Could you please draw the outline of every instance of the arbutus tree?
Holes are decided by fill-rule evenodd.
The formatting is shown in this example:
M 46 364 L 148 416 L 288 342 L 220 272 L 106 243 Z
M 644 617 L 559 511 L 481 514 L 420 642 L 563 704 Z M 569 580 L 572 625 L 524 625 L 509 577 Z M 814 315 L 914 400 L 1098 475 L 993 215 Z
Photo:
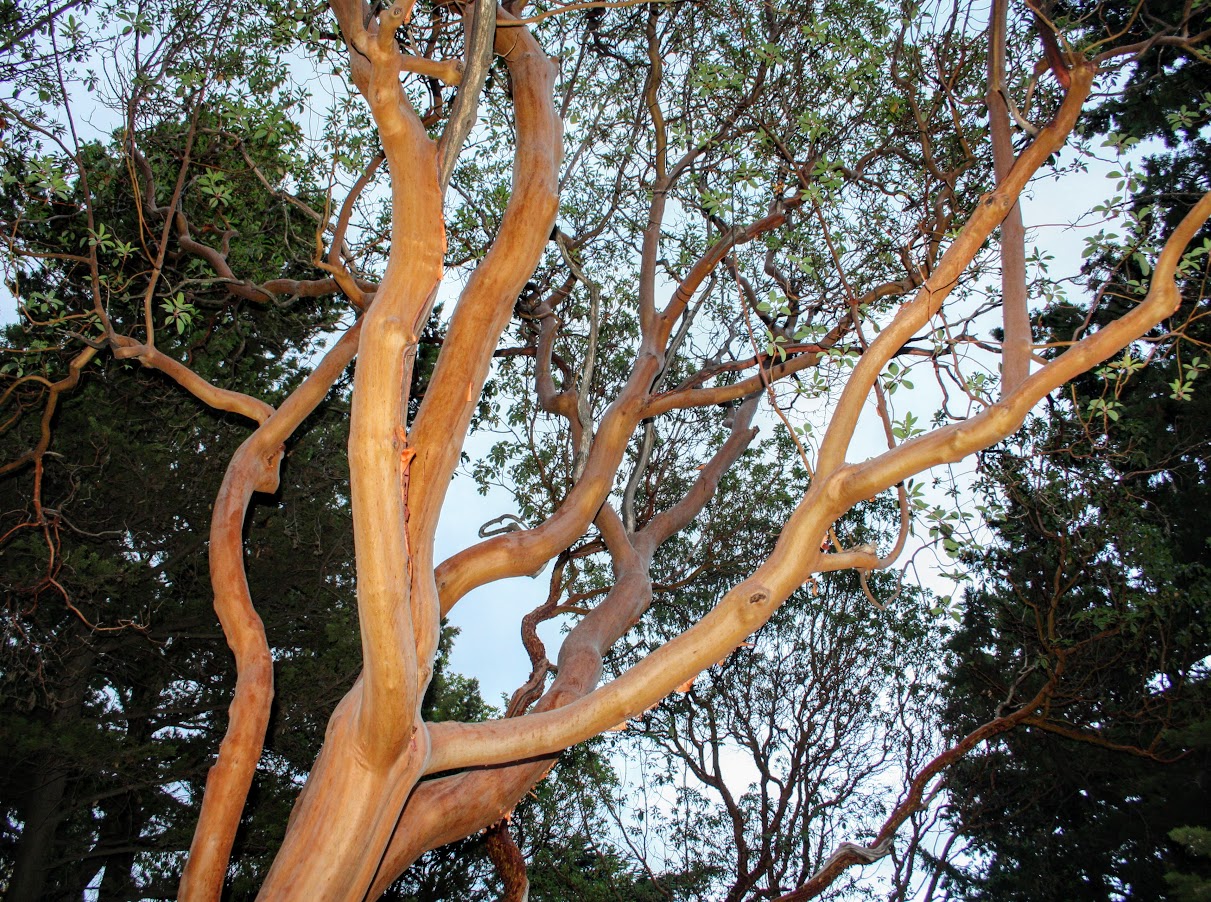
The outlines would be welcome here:
M 259 757 L 273 694 L 273 659 L 246 577 L 245 519 L 254 494 L 276 491 L 283 446 L 356 357 L 348 454 L 363 673 L 337 707 L 261 893 L 265 898 L 356 899 L 379 896 L 422 853 L 498 823 L 565 749 L 639 714 L 733 651 L 816 573 L 891 568 L 903 550 L 914 507 L 906 481 L 931 467 L 961 459 L 1013 433 L 1038 401 L 1166 319 L 1179 305 L 1175 274 L 1201 264 L 1184 250 L 1211 213 L 1208 194 L 1172 230 L 1154 259 L 1147 297 L 1050 359 L 1034 357 L 1019 196 L 1067 142 L 1099 74 L 1159 43 L 1190 49 L 1206 39 L 1181 18 L 1126 46 L 1111 32 L 1069 44 L 1064 18 L 995 1 L 988 28 L 959 9 L 918 10 L 850 0 L 805 7 L 609 3 L 560 6 L 331 2 L 331 16 L 302 24 L 306 41 L 343 41 L 345 70 L 365 105 L 346 104 L 344 142 L 367 107 L 377 145 L 343 144 L 344 159 L 359 155 L 366 168 L 340 204 L 307 203 L 299 190 L 310 159 L 267 171 L 250 155 L 242 168 L 305 221 L 315 255 L 260 282 L 241 274 L 241 241 L 220 210 L 234 201 L 220 169 L 190 170 L 195 146 L 224 139 L 236 150 L 287 127 L 282 114 L 242 137 L 207 120 L 208 104 L 258 82 L 262 70 L 222 55 L 229 29 L 263 54 L 284 32 L 256 29 L 279 11 L 229 6 L 118 11 L 135 43 L 133 78 L 113 83 L 123 102 L 119 140 L 141 210 L 135 234 L 115 237 L 97 215 L 91 146 L 80 139 L 64 72 L 83 41 L 61 52 L 53 41 L 79 27 L 63 7 L 18 21 L 6 53 L 49 25 L 53 53 L 21 58 L 67 113 L 57 125 L 27 102 L 6 102 L 6 122 L 29 166 L 6 226 L 14 261 L 9 281 L 26 315 L 67 353 L 66 373 L 14 372 L 4 399 L 39 419 L 30 447 L 14 453 L 2 472 L 29 474 L 33 516 L 18 527 L 54 538 L 56 515 L 39 503 L 56 414 L 96 355 L 108 352 L 159 371 L 206 404 L 258 424 L 232 458 L 214 505 L 209 548 L 214 602 L 238 670 L 227 732 L 208 778 L 180 889 L 182 899 L 218 898 Z M 649 612 L 658 550 L 688 530 L 753 437 L 758 406 L 769 403 L 801 436 L 814 418 L 814 438 L 797 442 L 811 478 L 769 552 L 682 630 L 600 686 L 603 657 Z M 505 717 L 481 723 L 426 722 L 420 713 L 439 647 L 440 619 L 474 588 L 593 555 L 608 561 L 609 583 L 561 611 L 577 617 L 552 667 L 527 634 L 535 671 Z M 357 318 L 276 408 L 251 393 L 208 381 L 164 349 L 164 325 L 193 315 L 193 292 L 252 305 L 343 294 Z M 437 520 L 496 359 L 519 366 L 533 397 L 518 419 L 561 435 L 563 455 L 535 453 L 518 475 L 539 485 L 523 521 L 440 562 L 433 553 Z M 1038 699 L 977 728 L 919 770 L 868 846 L 845 843 L 788 898 L 809 898 L 847 867 L 879 857 L 940 772 L 984 739 L 1031 716 Z M 834 525 L 854 506 L 890 492 L 903 522 L 890 549 L 850 543 Z M 413 396 L 414 370 L 447 265 L 465 276 L 422 399 Z M 22 286 L 52 264 L 69 265 L 89 301 L 33 318 Z M 175 173 L 155 172 L 143 148 L 147 115 L 185 110 Z M 890 400 L 911 366 L 935 374 L 945 400 L 935 422 Z M 846 458 L 870 401 L 888 447 L 856 464 Z M 492 856 L 510 893 L 524 897 L 525 875 L 504 831 Z M 385 171 L 388 220 L 354 222 Z M 52 224 L 65 215 L 88 223 L 83 246 L 61 247 Z M 976 378 L 971 347 L 1001 356 L 1002 379 Z M 983 305 L 979 277 L 996 270 L 1003 284 Z M 984 322 L 1003 328 L 1002 343 L 976 336 Z M 115 281 L 114 257 L 142 261 Z M 50 341 L 25 349 L 52 361 Z M 171 287 L 163 274 L 186 261 Z

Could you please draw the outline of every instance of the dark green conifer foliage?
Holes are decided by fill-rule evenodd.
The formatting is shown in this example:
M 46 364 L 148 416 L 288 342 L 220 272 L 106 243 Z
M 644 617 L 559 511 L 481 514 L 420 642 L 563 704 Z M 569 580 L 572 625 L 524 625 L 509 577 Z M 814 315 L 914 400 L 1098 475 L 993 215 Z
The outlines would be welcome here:
M 213 611 L 206 550 L 211 505 L 231 454 L 248 433 L 248 423 L 207 408 L 158 373 L 102 355 L 57 410 L 40 499 L 50 527 L 39 529 L 30 498 L 29 467 L 0 478 L 4 644 L 0 656 L 0 879 L 11 899 L 79 899 L 85 886 L 99 878 L 101 898 L 173 898 L 204 782 L 225 725 L 233 678 L 230 655 Z M 327 452 L 347 441 L 345 386 L 339 386 L 288 446 L 281 491 L 261 498 L 247 521 L 250 584 L 259 599 L 276 660 L 276 703 L 264 758 L 231 873 L 231 892 L 238 897 L 256 885 L 281 837 L 296 789 L 318 748 L 328 713 L 359 670 L 344 458 Z M 339 316 L 332 298 L 259 305 L 232 297 L 195 258 L 170 255 L 164 280 L 186 286 L 173 310 L 157 309 L 159 347 L 209 380 L 279 401 L 304 373 L 307 359 Z M 251 238 L 232 248 L 231 263 L 254 280 L 295 276 L 312 251 L 287 204 L 263 191 L 236 149 L 240 126 L 219 126 L 223 108 L 200 110 L 198 122 L 215 128 L 194 143 L 193 162 L 200 174 L 225 172 L 221 198 L 190 192 L 182 203 L 195 222 L 216 222 Z M 95 210 L 116 234 L 137 234 L 135 204 L 117 146 L 92 145 L 87 149 Z M 19 148 L 8 147 L 5 203 L 13 216 L 21 206 L 47 247 L 80 247 L 79 217 L 51 217 L 25 189 L 21 171 L 31 165 Z M 46 267 L 22 287 L 36 314 L 51 318 L 64 300 L 87 292 L 85 269 L 70 262 Z M 144 136 L 148 165 L 171 185 L 185 125 L 167 122 Z M 8 410 L 31 408 L 4 436 L 9 457 L 37 442 L 40 385 L 26 382 Z M 265 130 L 251 152 L 263 170 L 282 176 L 293 135 Z M 115 284 L 138 285 L 140 259 L 105 247 Z M 28 347 L 38 326 L 11 325 L 8 345 Z M 268 108 L 242 124 L 251 134 L 274 112 Z M 69 214 L 81 200 L 70 193 L 55 201 Z M 27 358 L 10 358 L 5 368 L 28 367 Z M 37 358 L 54 373 L 54 354 Z M 130 328 L 115 310 L 115 330 Z
M 1105 369 L 1078 378 L 1069 401 L 1055 400 L 1014 443 L 984 456 L 984 473 L 1005 506 L 993 523 L 996 542 L 973 562 L 983 584 L 968 596 L 963 624 L 951 646 L 957 664 L 949 681 L 948 724 L 958 734 L 1024 701 L 1060 668 L 1057 689 L 1039 723 L 1004 735 L 956 770 L 949 780 L 958 829 L 977 851 L 965 868 L 949 871 L 950 885 L 970 899 L 1195 899 L 1211 868 L 1189 840 L 1211 825 L 1211 684 L 1206 664 L 1211 650 L 1211 396 L 1202 378 L 1209 332 L 1207 287 L 1195 275 L 1183 283 L 1183 305 L 1172 319 Z M 1211 66 L 1162 46 L 1142 55 L 1123 95 L 1099 107 L 1086 131 L 1108 132 L 1115 143 L 1160 139 L 1138 166 L 1137 219 L 1120 240 L 1097 249 L 1085 267 L 1090 284 L 1104 288 L 1091 310 L 1068 303 L 1053 304 L 1041 319 L 1048 340 L 1067 341 L 1098 327 L 1138 301 L 1148 272 L 1137 252 L 1178 221 L 1211 181 L 1211 150 L 1205 137 L 1211 111 Z M 1143 34 L 1125 7 L 1106 10 Z M 1177 13 L 1175 4 L 1149 4 L 1149 15 Z

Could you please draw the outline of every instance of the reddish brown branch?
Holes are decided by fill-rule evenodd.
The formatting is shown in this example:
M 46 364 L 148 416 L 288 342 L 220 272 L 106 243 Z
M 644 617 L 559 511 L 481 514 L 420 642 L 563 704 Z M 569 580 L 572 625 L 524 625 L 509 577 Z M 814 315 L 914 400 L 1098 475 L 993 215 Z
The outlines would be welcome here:
M 1015 200 L 1001 224 L 1000 243 L 1003 325 L 1003 344 L 1001 381 L 1002 395 L 1011 392 L 1028 376 L 1032 353 L 1032 336 L 1026 288 L 1025 233 L 1020 202 Z M 986 103 L 990 118 L 990 131 L 995 175 L 998 185 L 1007 177 L 1014 161 L 1008 103 L 1005 93 L 1008 89 L 1005 75 L 1006 55 L 1006 20 L 1008 0 L 994 0 L 991 11 L 988 81 Z
M 49 395 L 41 417 L 39 439 L 33 448 L 25 452 L 13 460 L 0 464 L 0 476 L 19 469 L 32 462 L 39 466 L 41 460 L 50 444 L 51 438 L 51 425 L 61 395 L 75 388 L 79 381 L 84 368 L 96 356 L 97 350 L 91 347 L 85 347 L 75 356 L 69 366 L 69 372 L 67 376 L 49 386 Z M 35 483 L 34 497 L 37 504 L 40 497 L 40 487 L 41 481 L 39 476 Z
M 273 408 L 265 402 L 245 394 L 216 387 L 200 377 L 188 367 L 169 357 L 150 345 L 141 344 L 123 336 L 115 336 L 113 342 L 115 346 L 114 356 L 119 359 L 135 358 L 144 366 L 162 372 L 191 394 L 212 408 L 237 414 L 262 424 L 274 413 Z
M 1040 40 L 1044 51 L 1044 57 L 1054 76 L 1063 90 L 1067 91 L 1071 85 L 1070 70 L 1066 59 L 1058 44 L 1055 32 L 1048 21 L 1041 14 L 1038 10 L 1031 6 Z
M 232 845 L 255 769 L 259 760 L 273 694 L 272 662 L 262 622 L 253 607 L 244 567 L 243 528 L 246 511 L 254 491 L 275 492 L 284 442 L 325 396 L 357 352 L 361 329 L 361 321 L 347 331 L 311 374 L 243 444 L 231 460 L 215 503 L 210 540 L 211 578 L 215 593 L 215 609 L 236 660 L 236 688 L 229 712 L 229 724 L 216 761 L 208 775 L 200 814 L 178 895 L 183 900 L 211 900 L 221 897 Z
M 1155 747 L 1156 743 L 1146 748 L 1135 745 L 1114 742 L 1092 732 L 1079 729 L 1046 717 L 1032 716 L 1021 721 L 1025 724 L 1070 740 L 1154 761 L 1165 764 L 1175 763 L 1185 757 L 1184 754 L 1168 757 L 1158 754 Z
M 525 902 L 528 898 L 529 884 L 524 857 L 510 834 L 508 819 L 503 819 L 488 828 L 485 839 L 487 853 L 504 885 L 504 891 L 499 898 L 499 902 Z

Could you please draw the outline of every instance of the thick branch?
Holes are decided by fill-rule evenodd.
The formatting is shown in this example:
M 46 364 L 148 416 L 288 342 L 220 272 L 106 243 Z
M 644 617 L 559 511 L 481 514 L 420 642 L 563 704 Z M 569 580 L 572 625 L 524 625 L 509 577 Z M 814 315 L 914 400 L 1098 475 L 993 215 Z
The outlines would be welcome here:
M 886 364 L 939 309 L 991 233 L 1014 205 L 1028 181 L 1045 161 L 1063 145 L 1076 122 L 1096 71 L 1091 64 L 1075 67 L 1072 73 L 1072 87 L 1053 120 L 1021 154 L 1006 177 L 994 191 L 984 196 L 913 301 L 902 306 L 892 321 L 871 344 L 856 366 L 847 383 L 821 446 L 818 461 L 818 473 L 827 475 L 841 466 L 866 397 Z
M 242 444 L 229 465 L 215 503 L 210 540 L 211 578 L 215 593 L 215 608 L 236 661 L 236 688 L 229 712 L 229 725 L 216 762 L 209 772 L 201 810 L 178 896 L 184 902 L 219 899 L 223 888 L 231 849 L 261 750 L 273 693 L 272 662 L 262 623 L 252 604 L 244 568 L 243 524 L 253 492 L 275 492 L 284 442 L 323 399 L 356 353 L 361 329 L 360 321 L 347 331 L 317 367 L 269 418 Z
M 263 425 L 275 410 L 267 403 L 242 393 L 216 387 L 200 377 L 194 371 L 151 346 L 120 336 L 115 336 L 114 356 L 119 359 L 135 358 L 144 366 L 162 372 L 191 394 L 212 408 L 244 416 Z
M 968 420 L 947 426 L 916 438 L 862 464 L 850 465 L 838 473 L 846 494 L 859 498 L 870 497 L 932 465 L 957 461 L 981 448 L 987 447 L 1016 430 L 1034 405 L 1051 391 L 1112 356 L 1177 310 L 1181 300 L 1174 276 L 1185 247 L 1211 215 L 1211 191 L 1190 210 L 1166 242 L 1155 267 L 1149 291 L 1142 304 L 1077 343 L 1029 377 L 1015 392 Z
M 562 153 L 562 130 L 553 103 L 554 67 L 528 31 L 515 29 L 495 35 L 497 52 L 504 56 L 513 79 L 517 148 L 513 171 L 513 191 L 497 236 L 488 255 L 472 275 L 454 311 L 440 356 L 412 429 L 417 456 L 413 465 L 417 484 L 410 502 L 412 514 L 425 527 L 428 542 L 461 450 L 461 438 L 466 432 L 491 364 L 492 354 L 512 314 L 514 303 L 535 268 L 553 226 L 558 203 L 556 192 L 558 168 Z
M 1020 202 L 1016 200 L 1001 224 L 1000 243 L 1003 324 L 1003 342 L 1001 387 L 1002 396 L 1017 387 L 1028 376 L 1032 350 L 1032 337 L 1026 289 L 1025 235 Z M 996 181 L 999 185 L 1006 179 L 1014 161 L 1008 106 L 1005 93 L 1008 89 L 1005 74 L 1007 0 L 994 0 L 991 12 L 988 88 L 986 102 L 990 118 L 990 131 Z

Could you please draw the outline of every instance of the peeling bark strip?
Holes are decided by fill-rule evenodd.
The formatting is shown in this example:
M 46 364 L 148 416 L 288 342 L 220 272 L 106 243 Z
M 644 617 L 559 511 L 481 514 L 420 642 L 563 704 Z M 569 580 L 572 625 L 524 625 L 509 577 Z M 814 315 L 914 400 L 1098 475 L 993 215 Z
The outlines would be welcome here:
M 507 820 L 501 820 L 488 829 L 486 840 L 487 852 L 504 884 L 504 892 L 498 902 L 527 902 L 529 895 L 529 884 L 524 857 L 509 832 Z
M 643 33 L 649 64 L 634 129 L 652 128 L 654 152 L 639 256 L 638 349 L 622 387 L 594 423 L 591 359 L 557 391 L 552 367 L 558 366 L 559 308 L 579 280 L 598 292 L 574 246 L 557 233 L 568 282 L 534 305 L 534 345 L 515 351 L 533 357 L 538 405 L 563 420 L 575 450 L 574 483 L 545 522 L 486 539 L 437 566 L 432 553 L 437 520 L 494 355 L 554 229 L 564 134 L 554 98 L 557 71 L 513 6 L 493 11 L 478 0 L 461 5 L 468 50 L 465 62 L 409 56 L 400 37 L 414 11 L 409 0 L 372 7 L 361 0 L 332 0 L 356 86 L 371 108 L 391 178 L 391 245 L 386 271 L 372 296 L 345 268 L 339 255 L 353 200 L 344 205 L 325 268 L 364 314 L 277 411 L 255 399 L 213 387 L 151 346 L 111 334 L 116 353 L 160 370 L 204 402 L 260 424 L 232 459 L 214 508 L 210 564 L 217 612 L 236 658 L 237 680 L 227 733 L 208 779 L 199 823 L 181 885 L 182 900 L 219 899 L 237 829 L 261 750 L 273 692 L 272 660 L 244 572 L 243 524 L 253 492 L 275 490 L 283 445 L 356 355 L 349 449 L 363 674 L 338 706 L 260 897 L 350 902 L 378 896 L 425 851 L 490 827 L 489 847 L 512 899 L 526 898 L 525 862 L 501 821 L 566 748 L 640 714 L 734 650 L 813 574 L 846 567 L 888 567 L 904 544 L 884 558 L 868 545 L 829 552 L 834 522 L 855 505 L 896 486 L 906 520 L 905 479 L 1009 436 L 1045 395 L 1117 352 L 1172 313 L 1179 303 L 1175 279 L 1184 248 L 1211 214 L 1211 193 L 1200 201 L 1165 243 L 1144 302 L 1032 373 L 1018 199 L 1026 185 L 1071 134 L 1097 73 L 1096 62 L 1054 60 L 1054 35 L 1044 48 L 1066 91 L 1052 118 L 1014 158 L 1005 97 L 1005 0 L 994 2 L 987 80 L 996 183 L 960 224 L 937 206 L 920 230 L 929 237 L 921 260 L 861 295 L 850 291 L 837 252 L 832 256 L 847 290 L 845 313 L 817 339 L 783 345 L 781 359 L 754 346 L 750 360 L 716 359 L 668 390 L 662 385 L 721 264 L 731 267 L 745 315 L 762 312 L 742 281 L 735 250 L 785 227 L 803 203 L 814 177 L 785 149 L 786 170 L 799 172 L 800 191 L 784 197 L 780 186 L 768 214 L 731 226 L 712 212 L 704 252 L 684 265 L 663 309 L 657 301 L 667 233 L 665 210 L 671 187 L 694 170 L 711 141 L 674 158 L 662 100 L 661 10 L 649 8 Z M 821 443 L 809 489 L 783 528 L 773 550 L 704 617 L 612 681 L 600 686 L 605 655 L 650 608 L 655 552 L 699 516 L 757 431 L 750 425 L 770 383 L 814 367 L 855 335 L 862 347 Z M 611 559 L 613 581 L 564 638 L 556 669 L 528 642 L 535 670 L 512 717 L 484 723 L 424 723 L 419 710 L 433 669 L 441 617 L 475 587 L 565 561 L 592 526 Z M 860 416 L 886 368 L 936 316 L 999 226 L 1004 277 L 1005 373 L 1001 400 L 967 419 L 898 443 L 862 464 L 845 460 Z M 410 430 L 406 415 L 419 336 L 434 306 L 446 251 L 442 196 L 475 116 L 493 52 L 508 68 L 515 129 L 512 192 L 491 248 L 469 279 L 451 315 L 442 351 Z M 642 421 L 669 411 L 733 403 L 713 455 L 664 507 L 637 518 L 638 472 L 622 493 L 621 511 L 610 500 L 636 429 L 644 428 L 639 470 L 647 464 L 653 430 Z M 900 823 L 920 804 L 929 780 L 977 743 L 1032 716 L 1034 704 L 980 728 L 924 768 L 871 847 L 843 844 L 820 872 L 786 899 L 808 898 L 827 887 L 845 867 L 885 855 Z M 461 84 L 445 135 L 435 142 L 400 84 L 403 71 Z M 737 137 L 771 68 L 764 62 L 712 141 Z M 862 333 L 860 307 L 897 295 L 906 299 L 872 341 Z M 221 271 L 227 256 L 195 243 L 192 249 Z M 950 201 L 959 171 L 935 174 Z M 183 213 L 174 220 L 182 244 L 192 241 Z M 541 616 L 558 607 L 558 580 Z M 845 177 L 863 178 L 861 162 Z

